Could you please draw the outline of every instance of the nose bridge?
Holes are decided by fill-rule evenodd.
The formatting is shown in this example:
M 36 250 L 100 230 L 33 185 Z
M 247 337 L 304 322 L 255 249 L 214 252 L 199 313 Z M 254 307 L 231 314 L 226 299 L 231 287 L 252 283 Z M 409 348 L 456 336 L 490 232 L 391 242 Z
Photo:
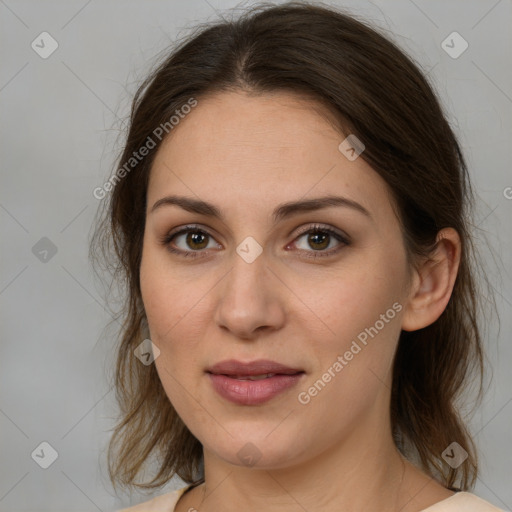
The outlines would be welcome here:
M 232 268 L 226 277 L 220 295 L 215 314 L 215 320 L 218 325 L 228 329 L 240 337 L 250 337 L 258 329 L 264 326 L 270 328 L 278 328 L 284 320 L 284 311 L 275 286 L 272 283 L 272 276 L 267 267 L 268 263 L 266 254 L 262 247 L 254 240 L 245 240 L 237 246 L 236 252 L 233 256 Z
M 232 267 L 231 271 L 227 277 L 227 281 L 231 289 L 230 292 L 240 290 L 246 293 L 251 291 L 255 294 L 265 291 L 262 289 L 258 290 L 257 285 L 263 283 L 266 272 L 266 266 L 268 263 L 268 255 L 263 246 L 253 236 L 246 236 L 235 248 L 232 257 L 231 265 Z

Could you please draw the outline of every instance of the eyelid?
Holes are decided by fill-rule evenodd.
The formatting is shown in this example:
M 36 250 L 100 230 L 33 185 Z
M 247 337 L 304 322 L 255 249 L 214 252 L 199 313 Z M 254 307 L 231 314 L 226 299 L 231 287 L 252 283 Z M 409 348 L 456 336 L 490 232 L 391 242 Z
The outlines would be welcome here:
M 164 245 L 168 246 L 172 240 L 177 236 L 192 231 L 204 234 L 212 238 L 219 244 L 214 236 L 207 229 L 202 227 L 198 224 L 187 224 L 174 229 L 160 237 L 159 236 L 159 241 Z M 188 252 L 205 252 L 203 251 L 187 251 Z M 185 251 L 176 250 L 180 252 L 185 252 Z
M 351 239 L 343 232 L 329 225 L 324 225 L 319 223 L 315 223 L 304 227 L 295 236 L 292 242 L 287 245 L 287 249 L 291 245 L 296 243 L 297 239 L 308 233 L 321 232 L 327 233 L 338 241 L 338 245 L 327 250 L 318 251 L 310 250 L 298 249 L 299 253 L 301 253 L 303 258 L 316 260 L 316 259 L 324 257 L 332 257 L 337 255 L 343 247 L 351 245 Z
M 346 243 L 350 243 L 350 238 L 344 232 L 337 229 L 329 225 L 318 223 L 314 223 L 304 226 L 297 234 L 296 232 L 295 238 L 311 231 L 325 231 L 337 235 L 340 239 Z
M 209 236 L 213 236 L 207 231 L 207 229 L 200 226 L 202 225 L 198 224 L 188 224 L 186 225 L 180 226 L 176 228 L 165 234 L 162 238 L 163 239 L 167 239 L 179 234 L 183 233 L 181 232 L 186 232 L 190 230 L 194 230 L 198 232 L 202 232 L 209 235 Z

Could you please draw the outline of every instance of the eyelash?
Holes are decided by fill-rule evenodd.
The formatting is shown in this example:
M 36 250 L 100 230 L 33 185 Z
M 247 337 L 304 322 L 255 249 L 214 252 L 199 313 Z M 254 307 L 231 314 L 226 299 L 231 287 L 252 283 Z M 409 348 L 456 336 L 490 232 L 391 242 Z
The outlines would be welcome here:
M 303 250 L 310 254 L 303 257 L 310 258 L 327 257 L 335 254 L 340 251 L 343 246 L 347 246 L 351 243 L 349 239 L 338 232 L 326 226 L 317 224 L 309 226 L 298 234 L 295 240 L 307 234 L 314 233 L 326 233 L 333 237 L 342 244 L 330 249 L 326 251 Z M 187 225 L 178 231 L 169 233 L 163 236 L 160 241 L 171 253 L 181 256 L 194 258 L 201 257 L 200 254 L 205 250 L 189 251 L 185 251 L 172 247 L 171 243 L 177 236 L 191 232 L 201 234 L 213 238 L 208 232 L 200 228 L 196 225 Z

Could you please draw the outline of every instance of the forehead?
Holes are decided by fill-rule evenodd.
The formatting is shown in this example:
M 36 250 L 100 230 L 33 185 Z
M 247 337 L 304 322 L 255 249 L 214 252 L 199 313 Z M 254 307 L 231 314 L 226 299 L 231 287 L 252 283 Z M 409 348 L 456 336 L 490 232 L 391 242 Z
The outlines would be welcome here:
M 198 99 L 198 105 L 175 127 L 159 149 L 151 171 L 148 195 L 149 206 L 166 193 L 180 193 L 210 200 L 227 209 L 232 205 L 266 208 L 284 201 L 335 193 L 343 194 L 361 203 L 376 216 L 389 214 L 391 205 L 385 181 L 360 157 L 351 162 L 339 151 L 338 146 L 346 137 L 341 131 L 333 114 L 328 111 L 325 105 L 298 94 L 281 92 L 261 95 L 251 95 L 241 92 L 223 92 Z

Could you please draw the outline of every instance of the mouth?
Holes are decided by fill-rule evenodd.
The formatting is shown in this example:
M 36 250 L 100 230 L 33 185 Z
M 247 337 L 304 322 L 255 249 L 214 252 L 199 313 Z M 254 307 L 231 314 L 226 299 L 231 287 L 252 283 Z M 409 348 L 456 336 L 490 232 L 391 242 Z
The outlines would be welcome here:
M 217 364 L 206 370 L 215 391 L 223 398 L 239 405 L 257 405 L 268 401 L 296 385 L 305 373 L 304 370 L 287 366 L 270 360 L 261 360 L 245 363 L 234 360 L 229 360 Z
M 276 375 L 281 375 L 283 374 L 269 373 L 268 374 L 254 375 L 233 375 L 221 374 L 237 380 L 248 380 L 252 381 L 261 380 L 273 377 Z
M 248 379 L 257 380 L 267 378 L 276 375 L 294 375 L 300 373 L 304 373 L 304 370 L 288 366 L 274 361 L 266 360 L 257 360 L 245 363 L 235 360 L 226 360 L 216 364 L 206 370 L 209 373 L 216 375 L 222 375 L 243 380 Z

